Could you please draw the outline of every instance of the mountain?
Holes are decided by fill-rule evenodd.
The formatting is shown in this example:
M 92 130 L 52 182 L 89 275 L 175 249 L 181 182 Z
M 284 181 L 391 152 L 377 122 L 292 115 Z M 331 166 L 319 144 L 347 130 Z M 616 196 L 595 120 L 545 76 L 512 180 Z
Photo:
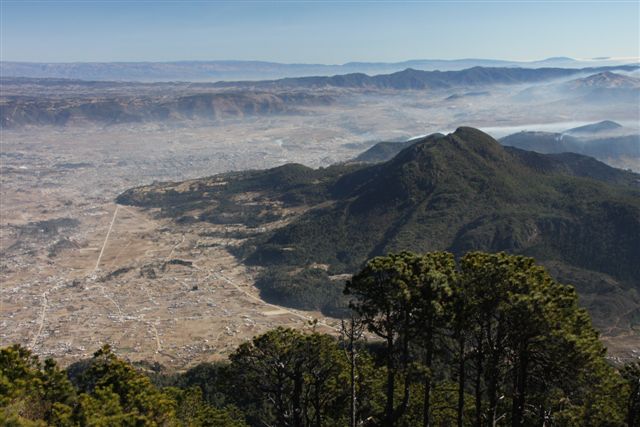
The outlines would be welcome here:
M 522 131 L 517 133 L 501 138 L 500 143 L 504 145 L 516 147 L 524 150 L 533 151 L 546 154 L 551 153 L 558 153 L 569 152 L 580 153 L 582 150 L 582 144 L 578 138 L 561 133 L 534 131 Z
M 589 135 L 612 131 L 619 130 L 623 127 L 620 124 L 610 120 L 605 120 L 599 122 L 586 125 L 566 130 L 564 133 L 569 134 Z
M 606 89 L 635 89 L 640 88 L 640 79 L 619 74 L 608 71 L 605 71 L 582 78 L 576 79 L 567 83 L 571 87 L 577 89 L 593 88 Z
M 503 145 L 545 154 L 560 153 L 576 153 L 593 157 L 615 167 L 630 168 L 640 172 L 640 134 L 617 134 L 625 129 L 615 122 L 609 121 L 604 121 L 569 130 L 561 133 L 537 131 L 523 131 L 500 138 L 499 142 Z M 377 163 L 388 161 L 409 145 L 414 144 L 416 139 L 404 142 L 381 142 L 374 145 L 353 159 L 352 162 Z M 601 133 L 612 133 L 612 136 L 597 136 Z
M 0 61 L 0 75 L 14 77 L 57 78 L 92 80 L 139 81 L 178 81 L 262 80 L 313 75 L 328 75 L 354 73 L 378 74 L 394 72 L 409 68 L 424 70 L 440 70 L 445 71 L 460 70 L 477 66 L 488 67 L 512 67 L 531 68 L 550 67 L 577 68 L 622 65 L 629 62 L 606 58 L 596 60 L 582 61 L 564 57 L 525 62 L 484 59 L 458 59 L 454 60 L 422 59 L 391 63 L 379 62 L 351 62 L 343 64 L 288 64 L 260 61 L 184 61 L 162 62 L 107 62 L 43 63 Z
M 578 103 L 576 102 L 587 103 L 593 105 L 597 104 L 610 105 L 613 103 L 618 106 L 622 103 L 628 103 L 637 106 L 640 102 L 640 78 L 630 76 L 611 72 L 613 70 L 602 70 L 601 72 L 585 77 L 572 80 L 561 84 L 558 88 L 566 94 L 572 94 L 574 98 L 571 102 Z
M 600 160 L 613 165 L 627 165 L 635 163 L 637 171 L 640 166 L 640 135 L 629 135 L 589 138 L 581 138 L 563 133 L 523 131 L 500 139 L 501 144 L 541 153 L 557 153 L 572 152 L 594 157 Z M 587 132 L 576 132 L 583 135 Z
M 363 73 L 354 73 L 342 75 L 287 78 L 277 80 L 222 82 L 214 83 L 215 87 L 252 88 L 318 88 L 329 87 L 408 90 L 445 89 L 456 87 L 467 87 L 503 84 L 533 83 L 565 78 L 592 73 L 601 73 L 614 70 L 633 71 L 639 67 L 635 65 L 623 65 L 621 66 L 577 69 L 563 68 L 540 68 L 482 67 L 478 66 L 458 71 L 423 71 L 410 68 L 390 74 L 383 74 L 371 76 Z
M 365 260 L 376 255 L 404 250 L 420 251 L 447 250 L 459 255 L 472 250 L 503 251 L 533 256 L 548 267 L 558 279 L 576 285 L 600 327 L 612 323 L 612 313 L 628 313 L 623 322 L 629 321 L 640 306 L 636 291 L 640 289 L 640 175 L 612 168 L 591 158 L 575 154 L 545 155 L 502 146 L 490 136 L 471 128 L 460 128 L 452 134 L 425 137 L 408 146 L 389 161 L 375 165 L 345 164 L 315 170 L 299 165 L 287 165 L 269 170 L 230 174 L 180 183 L 167 183 L 132 189 L 119 196 L 118 203 L 161 208 L 162 214 L 183 222 L 204 221 L 245 224 L 247 241 L 235 252 L 245 263 L 266 268 L 258 283 L 264 297 L 272 301 L 304 308 L 320 308 L 331 313 L 340 306 L 343 275 L 357 271 Z
M 639 66 L 627 66 L 580 69 L 546 68 L 533 69 L 517 68 L 488 68 L 476 67 L 459 71 L 424 71 L 409 69 L 395 73 L 370 76 L 362 73 L 339 75 L 328 77 L 307 77 L 249 82 L 188 83 L 182 82 L 152 83 L 91 81 L 60 79 L 39 79 L 3 76 L 0 80 L 2 91 L 0 98 L 0 127 L 7 128 L 35 125 L 51 125 L 62 126 L 74 123 L 107 125 L 125 123 L 201 120 L 208 121 L 252 115 L 288 114 L 300 112 L 299 107 L 335 104 L 338 97 L 346 97 L 350 94 L 388 93 L 392 91 L 419 90 L 443 91 L 444 102 L 450 102 L 460 97 L 484 97 L 490 93 L 480 89 L 490 86 L 553 81 L 610 69 L 633 70 Z M 620 89 L 597 89 L 616 92 L 603 95 L 591 89 L 588 95 L 609 102 L 612 96 L 619 101 L 625 97 L 634 102 L 639 92 Z M 464 91 L 472 87 L 478 90 Z
M 279 93 L 256 92 L 175 94 L 155 95 L 83 96 L 72 95 L 68 97 L 8 96 L 0 99 L 0 128 L 15 128 L 25 126 L 47 125 L 62 126 L 73 124 L 95 124 L 110 125 L 122 123 L 135 123 L 159 121 L 170 122 L 189 120 L 215 121 L 220 119 L 259 115 L 291 114 L 297 112 L 296 107 L 314 105 L 330 105 L 334 100 L 331 95 L 284 91 Z

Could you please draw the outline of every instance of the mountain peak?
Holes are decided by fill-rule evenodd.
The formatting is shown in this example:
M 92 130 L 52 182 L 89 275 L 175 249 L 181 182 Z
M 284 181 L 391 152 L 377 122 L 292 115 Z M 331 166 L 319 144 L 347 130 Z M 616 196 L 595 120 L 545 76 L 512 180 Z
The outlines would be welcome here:
M 564 133 L 579 134 L 589 134 L 602 132 L 606 131 L 610 131 L 622 128 L 622 125 L 616 122 L 609 120 L 605 120 L 595 123 L 593 123 L 578 127 L 566 130 Z
M 640 79 L 608 71 L 604 71 L 599 73 L 591 75 L 587 77 L 570 81 L 571 86 L 575 88 L 630 88 L 640 88 Z
M 462 126 L 457 128 L 453 134 L 454 135 L 466 140 L 474 141 L 479 140 L 481 141 L 490 140 L 497 143 L 490 135 L 476 128 L 466 126 Z

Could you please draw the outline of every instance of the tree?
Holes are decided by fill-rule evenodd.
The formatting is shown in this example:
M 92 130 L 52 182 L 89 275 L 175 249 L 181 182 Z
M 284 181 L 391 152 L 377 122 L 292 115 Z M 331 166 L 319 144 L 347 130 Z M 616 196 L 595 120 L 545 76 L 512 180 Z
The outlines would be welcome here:
M 415 282 L 413 299 L 414 303 L 417 329 L 416 334 L 419 338 L 419 344 L 422 348 L 423 358 L 423 364 L 426 371 L 424 376 L 423 419 L 423 426 L 428 427 L 430 423 L 431 408 L 430 404 L 433 373 L 433 361 L 435 353 L 442 347 L 435 342 L 442 339 L 449 322 L 448 315 L 445 311 L 445 307 L 452 294 L 452 288 L 457 279 L 457 274 L 455 260 L 451 253 L 443 252 L 432 252 L 420 256 L 416 256 L 410 259 L 410 264 Z
M 236 408 L 231 406 L 223 408 L 217 408 L 209 405 L 204 401 L 201 389 L 196 386 L 186 388 L 168 387 L 162 390 L 176 402 L 176 417 L 178 422 L 185 426 L 196 427 L 246 427 L 243 414 Z
M 476 425 L 495 425 L 500 419 L 506 419 L 514 426 L 548 423 L 552 421 L 567 420 L 580 425 L 618 425 L 620 419 L 612 391 L 619 381 L 604 359 L 605 352 L 585 310 L 579 308 L 577 295 L 573 287 L 559 284 L 531 258 L 509 255 L 503 253 L 493 254 L 474 252 L 466 255 L 460 260 L 461 290 L 465 292 L 473 324 L 470 329 L 475 337 L 474 346 L 476 377 Z
M 628 387 L 627 412 L 626 420 L 629 427 L 640 426 L 640 362 L 634 362 L 626 365 L 622 368 L 621 373 Z
M 487 420 L 488 425 L 495 425 L 502 414 L 498 415 L 499 393 L 505 369 L 507 327 L 503 308 L 507 306 L 508 286 L 511 267 L 507 254 L 489 254 L 474 252 L 466 255 L 460 260 L 461 290 L 467 294 L 467 302 L 470 306 L 468 311 L 472 318 L 471 333 L 473 337 L 473 347 L 475 374 L 474 390 L 476 413 L 476 427 L 484 424 L 483 419 Z M 485 394 L 487 406 L 485 410 Z
M 387 374 L 384 424 L 391 427 L 406 412 L 410 399 L 410 344 L 415 336 L 416 309 L 414 305 L 415 285 L 417 278 L 411 265 L 415 261 L 416 255 L 407 252 L 374 258 L 368 262 L 362 270 L 346 283 L 344 294 L 353 296 L 350 306 L 361 318 L 368 330 L 384 340 L 386 347 L 385 355 Z M 396 378 L 400 372 L 404 372 L 404 388 L 402 401 L 396 408 L 395 399 Z
M 364 324 L 352 311 L 350 317 L 346 322 L 343 318 L 341 321 L 341 340 L 344 342 L 345 352 L 349 361 L 350 369 L 349 375 L 350 389 L 350 427 L 354 427 L 358 424 L 357 413 L 357 359 L 358 355 L 357 342 L 363 337 L 364 329 Z
M 0 349 L 0 420 L 12 419 L 17 423 L 41 420 L 47 423 L 55 423 L 63 426 L 67 421 L 75 396 L 75 392 L 64 371 L 60 370 L 53 359 L 45 359 L 44 367 L 39 358 L 28 349 L 19 345 L 14 345 Z
M 165 424 L 175 417 L 175 402 L 156 388 L 146 376 L 138 372 L 128 363 L 120 359 L 114 354 L 109 345 L 105 345 L 94 354 L 89 367 L 80 377 L 80 388 L 83 393 L 80 397 L 80 412 L 84 421 L 98 417 L 104 417 L 108 425 L 109 420 L 124 420 L 121 422 L 140 422 L 159 425 Z
M 233 380 L 233 387 L 241 392 L 236 401 L 239 406 L 246 410 L 251 422 L 292 427 L 333 425 L 345 415 L 347 390 L 342 386 L 348 375 L 348 369 L 345 357 L 332 337 L 316 333 L 305 334 L 291 329 L 278 328 L 241 345 L 231 356 L 230 376 Z

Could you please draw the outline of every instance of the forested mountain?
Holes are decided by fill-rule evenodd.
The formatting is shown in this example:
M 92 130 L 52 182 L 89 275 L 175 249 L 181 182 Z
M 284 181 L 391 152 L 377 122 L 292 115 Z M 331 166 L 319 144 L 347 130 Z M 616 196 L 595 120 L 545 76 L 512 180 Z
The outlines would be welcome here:
M 242 223 L 258 227 L 286 217 L 287 224 L 272 231 L 251 236 L 236 254 L 247 263 L 268 267 L 258 284 L 267 300 L 304 308 L 321 308 L 330 312 L 341 305 L 340 274 L 354 273 L 371 256 L 404 250 L 418 251 L 449 250 L 458 256 L 470 250 L 502 251 L 533 256 L 549 267 L 556 278 L 576 286 L 599 326 L 627 323 L 639 305 L 634 296 L 640 280 L 640 175 L 609 167 L 591 158 L 573 154 L 546 155 L 503 147 L 489 136 L 473 128 L 461 128 L 447 136 L 436 135 L 419 140 L 385 163 L 373 165 L 349 164 L 314 170 L 298 165 L 287 165 L 269 170 L 225 175 L 178 184 L 160 184 L 129 190 L 118 198 L 119 203 L 161 207 L 165 215 L 189 221 L 197 211 L 199 220 L 227 223 Z M 629 313 L 625 319 L 618 319 L 620 313 Z M 252 195 L 241 199 L 240 194 Z

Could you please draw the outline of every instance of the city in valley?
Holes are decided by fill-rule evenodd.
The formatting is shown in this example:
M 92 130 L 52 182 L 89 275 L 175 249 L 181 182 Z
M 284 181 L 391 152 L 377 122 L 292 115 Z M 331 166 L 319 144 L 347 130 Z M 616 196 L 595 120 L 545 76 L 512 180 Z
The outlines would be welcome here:
M 179 369 L 206 360 L 225 358 L 238 344 L 280 325 L 336 333 L 340 321 L 317 312 L 302 311 L 264 302 L 254 284 L 259 267 L 247 267 L 228 251 L 243 242 L 236 232 L 243 224 L 181 223 L 154 209 L 117 205 L 114 198 L 127 189 L 156 182 L 187 180 L 232 171 L 263 169 L 293 162 L 317 168 L 351 160 L 379 141 L 401 141 L 436 132 L 449 133 L 460 125 L 478 126 L 497 138 L 524 131 L 556 133 L 606 119 L 615 120 L 618 128 L 601 133 L 597 138 L 632 137 L 632 149 L 604 152 L 600 159 L 614 166 L 638 170 L 639 153 L 637 111 L 631 108 L 638 90 L 636 72 L 621 71 L 619 82 L 607 74 L 598 93 L 603 102 L 585 92 L 576 99 L 576 86 L 591 73 L 586 72 L 542 83 L 461 85 L 440 89 L 387 89 L 330 87 L 290 89 L 266 88 L 269 97 L 293 99 L 285 106 L 258 98 L 256 88 L 185 87 L 169 83 L 78 85 L 75 81 L 4 80 L 2 104 L 1 197 L 1 289 L 0 343 L 23 343 L 38 354 L 69 363 L 88 357 L 105 342 L 132 360 L 153 360 Z M 639 308 L 631 304 L 601 332 L 612 356 L 627 358 L 637 350 L 637 335 L 625 321 Z M 614 105 L 607 101 L 606 90 L 616 90 L 618 85 L 632 85 L 632 97 Z M 169 117 L 162 120 L 148 113 L 158 103 L 169 107 Z M 209 104 L 196 103 L 186 111 L 182 98 L 204 96 Z M 55 122 L 56 111 L 67 111 L 64 123 Z M 113 112 L 134 111 L 129 119 Z

